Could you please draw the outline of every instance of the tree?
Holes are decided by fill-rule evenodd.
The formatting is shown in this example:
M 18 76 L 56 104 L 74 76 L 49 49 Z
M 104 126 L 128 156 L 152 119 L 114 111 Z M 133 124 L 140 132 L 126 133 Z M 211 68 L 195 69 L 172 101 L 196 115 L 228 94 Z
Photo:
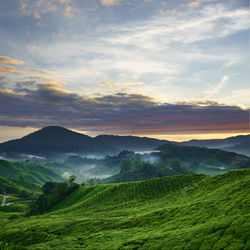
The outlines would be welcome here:
M 68 181 L 69 181 L 70 186 L 72 186 L 76 179 L 76 176 L 74 175 L 72 175 L 70 176 Z
M 94 178 L 91 178 L 87 180 L 88 185 L 91 185 L 89 186 L 94 185 L 95 185 L 95 182 Z
M 181 164 L 181 161 L 179 159 L 175 158 L 171 159 L 170 159 L 168 164 L 171 169 L 175 170 L 177 174 L 181 174 L 183 171 Z
M 29 195 L 27 191 L 25 190 L 20 190 L 18 194 L 19 197 L 24 198 L 30 197 L 29 196 Z
M 122 174 L 128 173 L 130 171 L 132 166 L 131 167 L 131 162 L 127 160 L 123 160 L 121 165 L 120 172 Z
M 199 166 L 199 162 L 196 160 L 192 161 L 192 163 L 190 164 L 190 168 L 195 171 L 198 170 Z
M 55 186 L 57 184 L 52 182 L 47 182 L 43 185 L 42 189 L 45 195 L 46 194 L 47 195 L 48 193 L 49 195 Z
M 19 180 L 22 181 L 24 181 L 24 177 L 23 176 L 19 176 Z

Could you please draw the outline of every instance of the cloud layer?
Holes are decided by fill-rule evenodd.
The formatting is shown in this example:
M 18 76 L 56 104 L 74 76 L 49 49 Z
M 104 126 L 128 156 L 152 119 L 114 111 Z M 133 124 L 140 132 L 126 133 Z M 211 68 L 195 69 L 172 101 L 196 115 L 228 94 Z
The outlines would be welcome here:
M 91 97 L 81 96 L 64 90 L 61 85 L 51 84 L 38 84 L 34 81 L 27 83 L 19 84 L 14 91 L 6 89 L 0 90 L 0 125 L 6 126 L 37 127 L 39 128 L 47 125 L 54 124 L 92 132 L 103 133 L 132 134 L 172 134 L 193 133 L 202 132 L 206 133 L 245 132 L 249 131 L 248 123 L 249 115 L 249 110 L 245 110 L 235 106 L 227 106 L 212 102 L 169 104 L 160 104 L 150 97 L 134 94 L 118 93 L 111 95 Z

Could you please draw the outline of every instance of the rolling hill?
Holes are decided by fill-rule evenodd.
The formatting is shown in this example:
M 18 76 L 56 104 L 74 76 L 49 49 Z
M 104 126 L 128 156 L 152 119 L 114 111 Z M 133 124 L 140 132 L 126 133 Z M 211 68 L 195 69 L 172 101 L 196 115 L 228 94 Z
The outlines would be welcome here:
M 118 156 L 109 157 L 106 165 L 115 169 L 119 168 L 120 169 L 119 173 L 116 173 L 112 176 L 102 180 L 102 183 L 116 183 L 123 182 L 144 180 L 152 178 L 159 177 L 183 174 L 188 174 L 192 172 L 196 173 L 211 174 L 213 175 L 226 172 L 233 169 L 250 168 L 250 158 L 244 155 L 239 154 L 218 149 L 211 149 L 203 147 L 189 146 L 185 146 L 170 144 L 165 144 L 165 145 L 158 147 L 158 152 L 156 151 L 153 153 L 145 155 L 139 155 L 132 152 L 121 152 Z M 105 165 L 105 159 L 99 161 Z M 123 167 L 124 171 L 122 171 Z
M 146 181 L 115 184 L 110 184 L 82 187 L 76 190 L 63 201 L 55 206 L 51 212 L 42 215 L 23 217 L 22 213 L 16 214 L 16 218 L 11 217 L 11 213 L 0 213 L 1 222 L 0 241 L 0 246 L 18 249 L 144 249 L 241 249 L 247 250 L 250 246 L 249 237 L 249 191 L 250 169 L 230 171 L 226 173 L 214 176 L 199 175 L 195 174 L 157 178 Z
M 62 181 L 63 179 L 57 171 L 51 168 L 49 168 L 41 164 L 37 163 L 19 162 L 15 162 L 15 163 L 3 160 L 0 160 L 0 176 L 1 176 L 14 179 L 19 179 L 20 177 L 24 180 L 32 182 L 39 184 L 42 184 L 48 181 Z
M 28 193 L 33 192 L 38 193 L 36 192 L 41 192 L 41 186 L 33 182 L 17 179 L 15 179 L 7 178 L 0 176 L 0 193 L 14 194 L 18 195 L 21 190 L 24 190 L 28 192 Z
M 247 160 L 250 158 L 249 157 L 232 152 L 228 152 L 223 150 L 217 149 L 212 149 L 204 147 L 192 146 L 185 146 L 170 144 L 166 144 L 157 148 L 161 152 L 155 154 L 158 155 L 164 160 L 164 159 L 173 158 L 177 158 L 183 161 L 191 162 L 194 161 L 198 161 L 201 163 L 214 166 L 220 166 L 229 167 L 243 160 Z

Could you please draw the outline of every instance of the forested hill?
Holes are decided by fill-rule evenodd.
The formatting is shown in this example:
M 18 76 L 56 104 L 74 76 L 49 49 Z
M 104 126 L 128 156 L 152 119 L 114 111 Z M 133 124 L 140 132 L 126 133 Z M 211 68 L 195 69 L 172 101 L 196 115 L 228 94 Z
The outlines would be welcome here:
M 160 151 L 159 155 L 160 155 L 162 159 L 173 158 L 177 158 L 184 161 L 197 161 L 201 162 L 205 164 L 218 165 L 218 164 L 229 165 L 227 166 L 232 165 L 237 163 L 244 159 L 249 161 L 249 157 L 232 152 L 228 152 L 223 150 L 217 149 L 210 149 L 205 147 L 189 146 L 185 146 L 170 144 L 166 144 L 157 148 Z
M 56 153 L 91 153 L 104 155 L 108 153 L 117 153 L 123 150 L 133 150 L 137 151 L 144 150 L 151 150 L 168 142 L 168 141 L 154 139 L 142 137 L 128 136 L 122 136 L 106 135 L 98 136 L 94 138 L 89 136 L 71 131 L 62 127 L 54 126 L 50 126 L 37 131 L 26 136 L 20 139 L 8 141 L 0 144 L 0 152 L 33 154 L 38 155 L 46 155 Z

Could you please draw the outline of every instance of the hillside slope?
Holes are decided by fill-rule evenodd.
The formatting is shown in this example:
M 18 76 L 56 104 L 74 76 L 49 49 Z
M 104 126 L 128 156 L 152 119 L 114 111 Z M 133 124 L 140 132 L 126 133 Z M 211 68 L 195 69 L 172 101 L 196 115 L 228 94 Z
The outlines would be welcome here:
M 16 162 L 15 163 L 3 160 L 0 160 L 0 176 L 17 179 L 21 177 L 22 178 L 27 181 L 30 181 L 38 184 L 42 184 L 48 181 L 62 181 L 63 179 L 56 171 L 43 165 L 38 163 Z
M 41 186 L 32 182 L 27 181 L 18 179 L 13 179 L 7 178 L 0 176 L 0 193 L 14 194 L 18 194 L 21 190 L 24 190 L 30 193 L 31 192 L 36 192 L 34 193 L 41 192 Z
M 8 219 L 2 220 L 2 229 L 0 233 L 0 241 L 3 247 L 7 244 L 12 247 L 32 249 L 75 249 L 79 248 L 90 249 L 209 249 L 249 249 L 249 202 L 250 196 L 249 191 L 250 169 L 236 170 L 215 176 L 195 175 L 174 176 L 148 180 L 148 181 L 81 187 L 56 206 L 52 212 L 42 215 L 24 218 Z

